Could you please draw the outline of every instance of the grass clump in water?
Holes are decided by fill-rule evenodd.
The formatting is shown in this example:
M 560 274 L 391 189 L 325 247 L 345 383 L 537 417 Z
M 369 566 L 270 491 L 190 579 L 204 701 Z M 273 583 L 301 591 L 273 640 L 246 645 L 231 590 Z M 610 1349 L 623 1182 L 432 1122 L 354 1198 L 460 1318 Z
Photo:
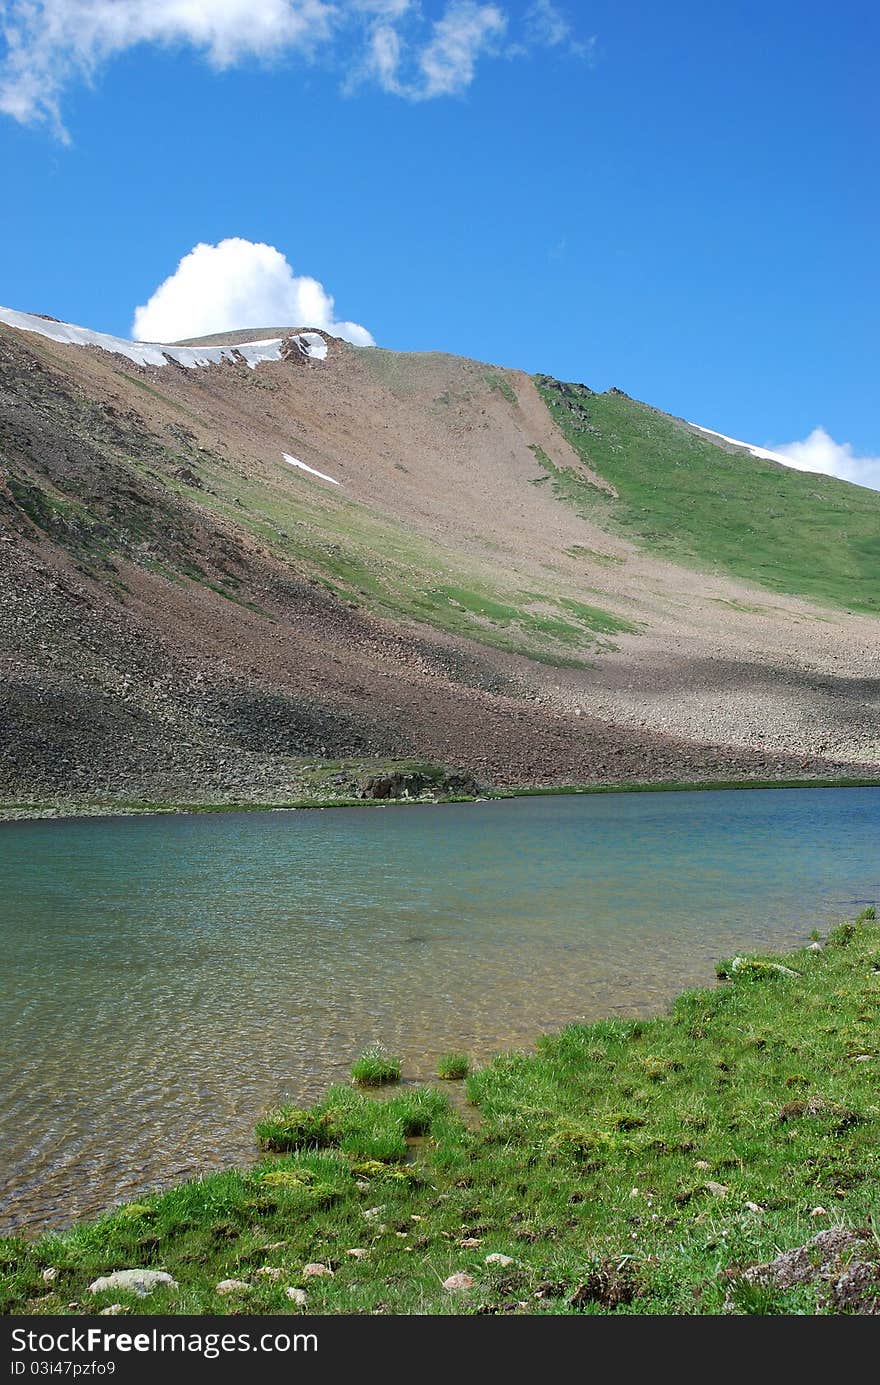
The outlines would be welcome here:
M 467 1054 L 460 1052 L 451 1052 L 442 1055 L 439 1059 L 437 1066 L 437 1076 L 444 1080 L 461 1080 L 467 1077 L 470 1069 L 470 1062 Z
M 343 1086 L 330 1087 L 322 1103 L 310 1109 L 283 1106 L 268 1113 L 257 1125 L 258 1142 L 264 1150 L 282 1153 L 317 1151 L 328 1149 L 338 1150 L 355 1163 L 393 1163 L 405 1159 L 408 1139 L 427 1134 L 437 1120 L 449 1111 L 449 1103 L 443 1094 L 431 1088 L 417 1088 L 390 1099 L 377 1099 Z
M 286 1151 L 330 1146 L 338 1142 L 339 1130 L 332 1111 L 283 1106 L 268 1112 L 256 1125 L 256 1135 L 260 1148 L 269 1151 Z
M 360 1086 L 375 1087 L 400 1081 L 402 1066 L 401 1061 L 389 1053 L 382 1043 L 374 1043 L 365 1049 L 353 1065 L 351 1071 L 352 1080 Z

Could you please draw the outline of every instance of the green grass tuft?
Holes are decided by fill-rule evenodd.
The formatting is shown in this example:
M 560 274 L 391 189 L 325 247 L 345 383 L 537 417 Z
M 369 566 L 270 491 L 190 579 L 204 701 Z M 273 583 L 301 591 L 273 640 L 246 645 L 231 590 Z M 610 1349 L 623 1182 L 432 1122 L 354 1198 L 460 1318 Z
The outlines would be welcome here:
M 364 1050 L 352 1066 L 351 1071 L 352 1080 L 360 1086 L 378 1086 L 399 1081 L 401 1076 L 402 1065 L 399 1059 L 391 1055 L 381 1043 L 375 1043 Z
M 437 1077 L 446 1080 L 461 1080 L 468 1076 L 470 1064 L 467 1054 L 460 1052 L 451 1052 L 442 1055 L 438 1060 L 437 1069 Z

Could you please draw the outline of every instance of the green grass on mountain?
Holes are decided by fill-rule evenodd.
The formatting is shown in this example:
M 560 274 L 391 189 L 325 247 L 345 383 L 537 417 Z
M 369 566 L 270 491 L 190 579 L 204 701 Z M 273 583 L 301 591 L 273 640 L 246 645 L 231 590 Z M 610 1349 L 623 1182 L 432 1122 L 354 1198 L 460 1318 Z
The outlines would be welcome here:
M 827 477 L 796 471 L 741 451 L 728 451 L 670 417 L 618 393 L 595 394 L 582 385 L 563 385 L 547 376 L 537 376 L 537 386 L 554 420 L 585 462 L 616 488 L 619 499 L 610 499 L 571 472 L 554 467 L 538 449 L 535 456 L 550 473 L 557 493 L 587 515 L 683 564 L 719 570 L 775 590 L 871 614 L 880 613 L 880 493 Z
M 638 625 L 605 609 L 543 593 L 520 591 L 489 567 L 478 571 L 458 565 L 442 547 L 336 493 L 317 493 L 310 487 L 292 493 L 284 470 L 279 468 L 278 483 L 245 477 L 227 467 L 221 458 L 201 458 L 192 464 L 209 486 L 199 494 L 199 503 L 249 530 L 281 557 L 311 572 L 336 595 L 386 616 L 430 625 L 449 633 L 559 666 L 582 664 L 584 655 L 609 646 L 609 635 L 638 632 Z
M 436 1091 L 409 1088 L 386 1100 L 335 1087 L 316 1108 L 271 1111 L 258 1129 L 270 1157 L 252 1168 L 219 1172 L 118 1209 L 96 1222 L 32 1241 L 0 1240 L 0 1311 L 19 1313 L 93 1312 L 115 1302 L 133 1313 L 274 1313 L 300 1311 L 288 1292 L 304 1291 L 306 1311 L 318 1313 L 763 1314 L 847 1311 L 822 1276 L 792 1287 L 751 1284 L 742 1273 L 834 1226 L 859 1230 L 862 1238 L 846 1252 L 863 1266 L 852 1282 L 862 1299 L 880 1306 L 880 1046 L 880 932 L 872 909 L 833 930 L 821 950 L 796 952 L 784 962 L 723 968 L 730 981 L 682 995 L 667 1015 L 648 1021 L 616 1019 L 574 1026 L 539 1041 L 536 1053 L 503 1055 L 467 1079 L 474 1115 L 466 1123 Z M 177 1282 L 142 1299 L 117 1288 L 90 1295 L 92 1280 L 123 1267 L 163 1268 Z M 231 1277 L 244 1286 L 224 1295 L 215 1286 Z M 443 1284 L 453 1274 L 467 1276 L 454 1291 Z

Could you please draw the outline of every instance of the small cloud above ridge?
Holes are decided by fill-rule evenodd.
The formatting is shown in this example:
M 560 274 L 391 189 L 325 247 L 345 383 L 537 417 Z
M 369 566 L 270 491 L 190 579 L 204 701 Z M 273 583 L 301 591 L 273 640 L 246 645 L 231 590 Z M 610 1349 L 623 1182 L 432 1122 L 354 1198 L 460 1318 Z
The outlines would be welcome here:
M 316 278 L 296 275 L 285 256 L 273 246 L 240 238 L 227 238 L 215 245 L 200 243 L 182 257 L 174 272 L 160 284 L 146 303 L 135 309 L 132 336 L 141 341 L 170 342 L 251 328 L 283 326 L 318 328 L 358 345 L 375 345 L 371 332 L 359 323 L 336 320 L 334 299 Z
M 871 489 L 880 490 L 880 456 L 857 455 L 849 442 L 839 443 L 821 426 L 817 426 L 804 440 L 783 444 L 773 444 L 773 450 L 784 463 L 796 469 L 830 475 Z

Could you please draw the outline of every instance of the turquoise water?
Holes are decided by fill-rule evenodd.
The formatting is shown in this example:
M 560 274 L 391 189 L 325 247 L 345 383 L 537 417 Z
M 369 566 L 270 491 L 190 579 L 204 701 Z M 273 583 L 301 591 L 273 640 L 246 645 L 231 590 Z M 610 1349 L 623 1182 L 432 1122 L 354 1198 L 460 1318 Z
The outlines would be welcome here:
M 573 1020 L 656 1011 L 686 985 L 712 981 L 714 960 L 738 950 L 787 947 L 880 897 L 880 789 L 831 789 L 549 797 L 460 805 L 20 823 L 0 826 L 0 940 L 4 962 L 0 999 L 0 1225 L 59 1225 L 180 1177 L 252 1157 L 254 1120 L 272 1102 L 316 1098 L 331 1081 L 346 1080 L 350 1063 L 364 1045 L 379 1038 L 402 1055 L 407 1079 L 431 1078 L 438 1053 L 462 1047 L 480 1061 L 502 1048 L 530 1046 L 536 1034 Z

